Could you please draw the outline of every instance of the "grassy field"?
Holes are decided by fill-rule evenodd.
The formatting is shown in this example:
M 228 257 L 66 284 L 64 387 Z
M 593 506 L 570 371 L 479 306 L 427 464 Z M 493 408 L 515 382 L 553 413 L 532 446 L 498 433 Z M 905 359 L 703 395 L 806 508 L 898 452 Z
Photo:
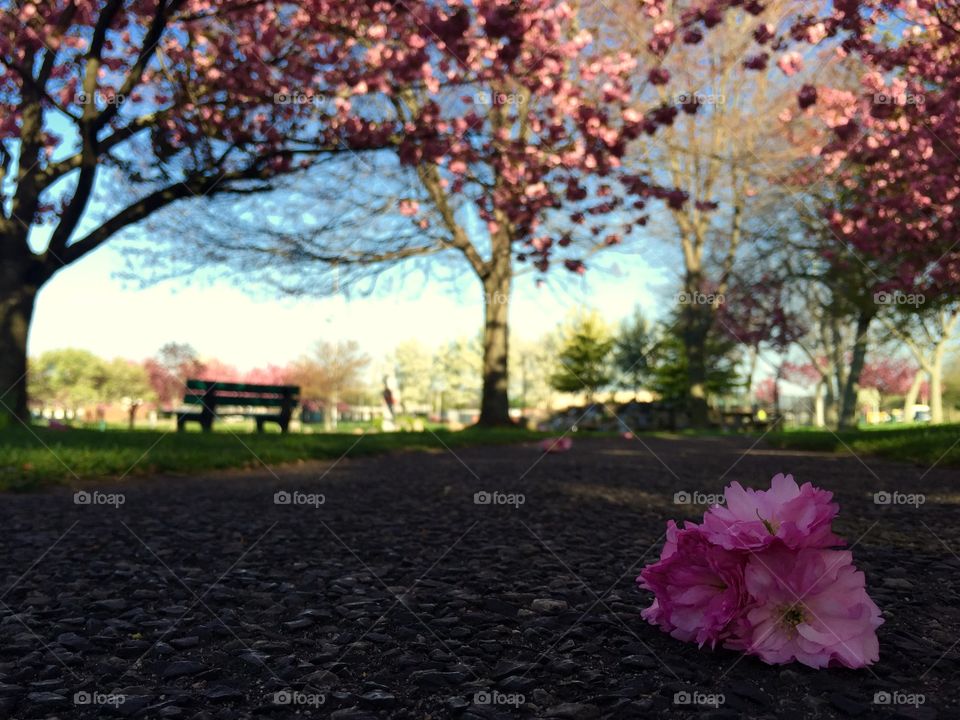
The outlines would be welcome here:
M 888 427 L 881 426 L 841 432 L 815 429 L 796 429 L 768 435 L 766 439 L 775 447 L 806 450 L 877 455 L 899 460 L 912 461 L 922 465 L 960 466 L 960 424 L 932 426 L 903 425 Z
M 538 440 L 559 433 L 542 433 L 517 429 L 374 433 L 347 432 L 279 435 L 248 432 L 246 426 L 235 428 L 222 424 L 218 430 L 208 435 L 195 430 L 183 433 L 153 430 L 96 429 L 55 430 L 17 427 L 0 429 L 0 490 L 28 490 L 45 484 L 69 482 L 79 479 L 116 478 L 154 473 L 190 473 L 229 468 L 250 468 L 315 459 L 335 459 L 349 452 L 350 457 L 405 450 L 440 450 L 475 445 L 496 445 Z M 878 455 L 925 465 L 960 466 L 960 425 L 879 427 L 836 433 L 827 430 L 795 429 L 767 435 L 765 441 L 778 448 Z M 654 433 L 666 437 L 677 437 L 675 433 Z
M 315 459 L 336 459 L 348 452 L 351 457 L 403 450 L 440 450 L 471 445 L 494 445 L 539 440 L 549 434 L 517 429 L 469 429 L 458 432 L 443 431 L 414 433 L 324 434 L 265 434 L 219 431 L 207 434 L 198 432 L 174 433 L 145 430 L 130 431 L 113 429 L 104 431 L 76 429 L 60 431 L 38 428 L 8 428 L 0 430 L 0 490 L 26 490 L 45 484 L 95 478 L 115 478 L 153 473 L 192 473 L 216 469 L 253 467 Z

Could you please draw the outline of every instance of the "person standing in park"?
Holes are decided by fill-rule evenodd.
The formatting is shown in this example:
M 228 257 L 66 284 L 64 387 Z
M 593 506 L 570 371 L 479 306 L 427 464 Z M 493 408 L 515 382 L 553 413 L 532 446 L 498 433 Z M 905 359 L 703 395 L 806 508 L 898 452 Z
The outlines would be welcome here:
M 394 406 L 394 396 L 389 384 L 388 376 L 384 376 L 383 381 L 384 385 L 383 396 L 388 411 L 390 415 L 391 419 L 395 419 Z

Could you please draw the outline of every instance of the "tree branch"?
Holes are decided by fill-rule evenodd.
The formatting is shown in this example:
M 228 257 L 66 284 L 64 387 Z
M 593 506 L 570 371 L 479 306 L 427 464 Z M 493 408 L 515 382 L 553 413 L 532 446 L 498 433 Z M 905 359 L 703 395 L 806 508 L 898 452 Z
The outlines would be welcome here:
M 482 280 L 489 274 L 490 268 L 470 241 L 465 232 L 456 220 L 454 211 L 445 192 L 442 188 L 437 166 L 431 163 L 422 163 L 417 168 L 417 173 L 433 204 L 443 221 L 450 234 L 450 238 L 442 242 L 460 251 L 467 259 L 473 269 Z
M 228 183 L 246 180 L 268 180 L 273 176 L 265 167 L 263 162 L 257 162 L 244 170 L 216 175 L 203 175 L 195 176 L 156 191 L 112 216 L 97 228 L 82 238 L 66 247 L 59 256 L 50 255 L 47 259 L 49 263 L 69 265 L 95 249 L 119 231 L 146 218 L 154 212 L 178 200 L 193 197 L 211 196 L 230 191 Z

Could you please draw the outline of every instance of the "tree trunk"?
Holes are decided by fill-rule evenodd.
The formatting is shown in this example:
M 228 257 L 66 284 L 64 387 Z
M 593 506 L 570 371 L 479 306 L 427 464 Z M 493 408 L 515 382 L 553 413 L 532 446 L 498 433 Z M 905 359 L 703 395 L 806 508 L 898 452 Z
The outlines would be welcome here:
M 843 412 L 843 399 L 847 381 L 843 335 L 840 328 L 840 321 L 833 316 L 830 320 L 830 335 L 831 339 L 830 350 L 832 357 L 831 365 L 835 376 L 835 383 L 833 387 L 832 408 L 830 412 L 831 422 L 839 426 Z
M 930 367 L 929 378 L 930 376 L 929 400 L 930 408 L 931 424 L 940 424 L 944 423 L 943 406 L 942 378 L 943 354 L 944 345 L 940 345 L 936 350 Z
M 0 269 L 0 352 L 0 427 L 4 424 L 2 418 L 13 415 L 25 422 L 29 421 L 27 386 L 27 338 L 34 310 L 37 287 L 23 284 L 21 274 L 15 266 L 9 265 Z
M 839 419 L 837 404 L 837 393 L 834 386 L 835 376 L 832 372 L 824 379 L 825 390 L 824 395 L 825 425 L 836 426 Z
M 339 418 L 338 415 L 339 393 L 335 390 L 330 392 L 326 400 L 327 406 L 324 415 L 324 430 L 330 432 L 337 430 Z
M 758 359 L 759 349 L 757 345 L 751 345 L 749 349 L 749 357 L 747 385 L 746 388 L 747 397 L 751 405 L 755 404 L 754 389 L 753 391 L 754 381 Z
M 864 365 L 868 342 L 866 333 L 875 314 L 862 311 L 858 317 L 856 335 L 850 367 L 843 390 L 839 425 L 840 429 L 855 429 L 857 425 L 857 398 L 859 390 L 859 381 Z
M 825 381 L 821 380 L 817 382 L 815 390 L 815 416 L 814 423 L 816 427 L 823 427 L 826 425 L 825 416 L 824 399 Z
M 477 425 L 485 427 L 492 427 L 512 425 L 509 413 L 508 386 L 508 332 L 509 298 L 511 287 L 511 261 L 509 240 L 495 237 L 489 275 L 483 278 L 485 319 L 483 333 L 482 394 L 480 415 Z
M 708 424 L 707 383 L 707 358 L 706 343 L 712 318 L 712 308 L 708 305 L 698 303 L 700 291 L 698 287 L 696 291 L 688 290 L 689 303 L 683 309 L 683 328 L 682 332 L 687 362 L 687 403 L 692 428 L 706 428 Z
M 911 422 L 913 419 L 914 409 L 923 380 L 923 370 L 918 368 L 910 387 L 904 399 L 903 414 L 903 422 Z
M 777 368 L 777 372 L 774 376 L 773 392 L 774 410 L 774 424 L 779 423 L 782 427 L 782 414 L 781 410 L 779 382 L 781 377 L 782 366 Z

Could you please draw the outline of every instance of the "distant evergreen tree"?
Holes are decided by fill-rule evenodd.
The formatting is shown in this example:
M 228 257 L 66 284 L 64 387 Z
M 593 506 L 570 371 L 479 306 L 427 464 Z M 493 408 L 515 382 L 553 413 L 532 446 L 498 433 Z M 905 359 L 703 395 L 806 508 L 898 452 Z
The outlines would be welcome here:
M 689 395 L 686 350 L 678 325 L 668 321 L 661 324 L 662 337 L 655 350 L 649 388 L 667 400 L 683 400 Z M 715 330 L 708 335 L 705 347 L 707 361 L 706 388 L 708 395 L 716 397 L 733 391 L 741 383 L 737 369 L 739 360 L 737 342 Z
M 652 354 L 658 341 L 658 332 L 656 327 L 645 317 L 640 309 L 636 308 L 632 316 L 624 320 L 615 341 L 613 357 L 616 368 L 620 374 L 620 385 L 638 395 L 641 387 L 648 379 L 651 372 L 653 359 Z
M 610 384 L 613 378 L 613 369 L 610 362 L 610 357 L 614 344 L 609 332 L 596 312 L 579 315 L 566 329 L 560 347 L 556 368 L 550 379 L 551 386 L 558 391 L 571 393 L 586 392 L 588 402 L 592 402 L 597 392 Z

